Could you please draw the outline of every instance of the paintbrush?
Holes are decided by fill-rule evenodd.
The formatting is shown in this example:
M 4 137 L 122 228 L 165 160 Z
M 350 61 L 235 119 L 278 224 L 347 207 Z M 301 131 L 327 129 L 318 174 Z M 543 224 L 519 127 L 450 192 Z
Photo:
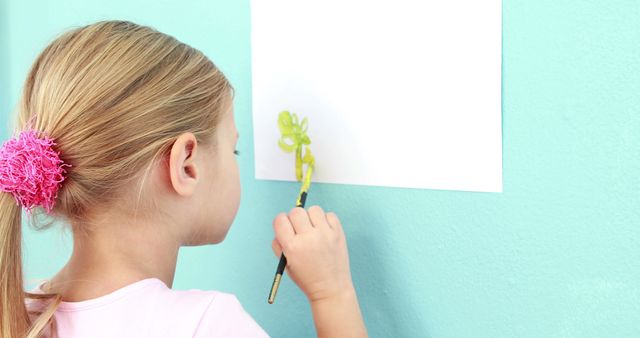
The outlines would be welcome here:
M 281 133 L 281 137 L 278 142 L 279 147 L 286 152 L 295 152 L 295 167 L 296 179 L 302 182 L 301 188 L 296 201 L 296 207 L 304 207 L 310 186 L 315 160 L 308 146 L 312 142 L 306 133 L 308 126 L 308 121 L 306 117 L 298 124 L 298 118 L 296 114 L 291 114 L 287 111 L 283 111 L 279 114 L 278 121 L 278 126 Z M 282 253 L 280 259 L 268 298 L 268 303 L 273 304 L 281 280 L 287 263 L 286 257 Z M 307 164 L 306 172 L 303 175 L 303 164 Z M 305 148 L 304 157 L 302 154 L 303 147 Z

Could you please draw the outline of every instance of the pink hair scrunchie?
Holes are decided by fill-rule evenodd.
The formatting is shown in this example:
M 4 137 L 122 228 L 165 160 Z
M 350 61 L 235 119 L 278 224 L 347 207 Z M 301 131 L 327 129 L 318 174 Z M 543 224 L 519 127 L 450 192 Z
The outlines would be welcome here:
M 52 139 L 47 137 L 39 138 L 35 130 L 23 130 L 19 135 L 5 142 L 0 149 L 0 190 L 12 193 L 18 205 L 22 205 L 26 209 L 26 213 L 30 216 L 32 208 L 39 205 L 43 206 L 49 215 L 53 208 L 59 187 L 65 178 L 63 166 L 72 166 L 64 163 L 59 157 L 59 152 L 55 152 L 51 147 L 56 144 Z

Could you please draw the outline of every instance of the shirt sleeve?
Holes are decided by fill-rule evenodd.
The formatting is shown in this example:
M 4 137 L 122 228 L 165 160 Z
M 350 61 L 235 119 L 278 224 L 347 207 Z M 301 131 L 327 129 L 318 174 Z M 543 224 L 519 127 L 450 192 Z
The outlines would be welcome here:
M 195 331 L 194 338 L 210 338 L 215 337 L 236 338 L 264 338 L 269 336 L 249 314 L 244 309 L 235 295 L 224 293 L 217 293 L 205 311 Z

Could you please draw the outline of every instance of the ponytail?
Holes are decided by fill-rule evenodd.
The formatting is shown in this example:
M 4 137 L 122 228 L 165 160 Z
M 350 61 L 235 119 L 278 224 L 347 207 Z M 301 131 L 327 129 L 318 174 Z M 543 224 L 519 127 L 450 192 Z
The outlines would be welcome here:
M 16 338 L 21 337 L 34 338 L 41 337 L 43 333 L 49 333 L 48 337 L 56 337 L 56 325 L 53 315 L 62 298 L 57 294 L 25 292 L 23 284 L 22 253 L 22 240 L 21 207 L 10 193 L 0 191 L 0 338 Z M 43 310 L 36 308 L 32 311 L 28 311 L 24 298 L 39 300 L 54 300 Z M 35 316 L 36 320 L 32 321 L 31 316 Z M 45 331 L 48 325 L 51 331 Z
M 0 337 L 5 338 L 24 337 L 30 325 L 27 311 L 25 306 L 23 293 L 22 256 L 21 244 L 22 240 L 21 227 L 21 206 L 16 203 L 16 201 L 10 193 L 0 192 Z

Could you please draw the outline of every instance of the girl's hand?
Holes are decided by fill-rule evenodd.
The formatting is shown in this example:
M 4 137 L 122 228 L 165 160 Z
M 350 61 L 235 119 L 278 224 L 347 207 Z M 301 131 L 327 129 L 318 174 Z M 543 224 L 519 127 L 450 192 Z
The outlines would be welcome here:
M 287 261 L 286 272 L 305 294 L 311 303 L 354 293 L 349 264 L 348 251 L 345 237 L 341 223 L 336 214 L 331 212 L 326 213 L 318 206 L 313 205 L 307 210 L 300 207 L 293 208 L 288 214 L 282 213 L 276 216 L 273 222 L 275 238 L 272 242 L 272 249 L 278 258 L 283 251 Z

